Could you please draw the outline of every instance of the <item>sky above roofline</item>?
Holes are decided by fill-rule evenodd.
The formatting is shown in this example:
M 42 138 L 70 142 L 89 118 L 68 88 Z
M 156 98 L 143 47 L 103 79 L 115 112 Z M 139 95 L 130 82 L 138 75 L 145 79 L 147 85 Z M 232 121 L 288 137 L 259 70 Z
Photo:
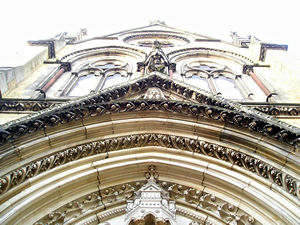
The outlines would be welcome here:
M 225 40 L 230 40 L 230 31 L 237 31 L 242 36 L 253 35 L 265 42 L 289 45 L 289 53 L 295 57 L 300 58 L 297 53 L 300 48 L 297 38 L 300 32 L 297 27 L 299 19 L 297 1 L 289 0 L 283 1 L 268 1 L 254 0 L 250 1 L 238 0 L 216 0 L 204 1 L 200 0 L 172 1 L 167 0 L 163 1 L 154 0 L 150 1 L 133 0 L 129 1 L 104 1 L 88 0 L 82 1 L 60 0 L 43 1 L 37 0 L 29 0 L 23 1 L 12 0 L 8 1 L 1 1 L 0 5 L 2 10 L 0 17 L 1 24 L 0 49 L 0 63 L 2 67 L 5 63 L 23 56 L 25 51 L 30 51 L 26 47 L 26 41 L 51 38 L 62 32 L 74 33 L 83 28 L 87 28 L 89 36 L 98 36 L 133 28 L 148 25 L 150 21 L 157 20 L 164 21 L 168 26 Z

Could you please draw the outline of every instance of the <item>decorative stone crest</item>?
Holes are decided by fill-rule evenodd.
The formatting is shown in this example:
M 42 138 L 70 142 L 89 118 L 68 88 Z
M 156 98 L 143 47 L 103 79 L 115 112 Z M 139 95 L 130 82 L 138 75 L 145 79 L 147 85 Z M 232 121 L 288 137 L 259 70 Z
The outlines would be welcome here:
M 159 175 L 156 171 L 156 166 L 150 165 L 148 168 L 148 172 L 144 173 L 148 181 L 142 188 L 137 191 L 133 200 L 128 200 L 127 203 L 125 222 L 126 225 L 134 225 L 147 224 L 150 222 L 160 225 L 173 225 L 177 224 L 175 220 L 176 209 L 175 206 L 175 201 L 170 201 L 170 198 L 168 192 L 162 189 L 156 182 Z

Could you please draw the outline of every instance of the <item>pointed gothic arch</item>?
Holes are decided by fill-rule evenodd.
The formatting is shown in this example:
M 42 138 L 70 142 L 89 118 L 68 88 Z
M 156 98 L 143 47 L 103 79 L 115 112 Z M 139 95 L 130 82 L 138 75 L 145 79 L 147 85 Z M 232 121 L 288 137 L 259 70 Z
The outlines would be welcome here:
M 157 72 L 150 76 L 138 79 L 102 93 L 92 94 L 73 103 L 68 103 L 21 120 L 1 130 L 2 151 L 5 152 L 1 170 L 1 194 L 0 198 L 2 210 L 0 220 L 2 224 L 12 224 L 29 223 L 42 224 L 55 222 L 96 224 L 125 214 L 126 202 L 146 181 L 145 175 L 150 165 L 155 165 L 159 174 L 158 184 L 167 191 L 176 202 L 179 217 L 200 223 L 226 224 L 230 221 L 243 224 L 272 224 L 276 223 L 291 224 L 296 223 L 299 218 L 299 182 L 297 173 L 299 166 L 294 156 L 297 148 L 297 133 L 285 124 L 270 120 L 261 114 L 221 98 L 210 96 L 200 90 L 192 89 Z M 144 98 L 148 89 L 154 87 L 160 89 L 165 97 L 160 99 Z

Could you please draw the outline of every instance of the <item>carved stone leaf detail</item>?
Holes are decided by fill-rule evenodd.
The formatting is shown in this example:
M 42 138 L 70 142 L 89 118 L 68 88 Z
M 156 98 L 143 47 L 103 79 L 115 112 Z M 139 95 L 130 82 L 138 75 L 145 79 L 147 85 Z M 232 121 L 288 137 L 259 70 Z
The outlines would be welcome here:
M 99 207 L 104 206 L 119 200 L 126 200 L 133 197 L 135 191 L 136 191 L 146 182 L 136 182 L 128 183 L 106 188 L 106 189 L 91 193 L 74 200 L 66 204 L 45 216 L 35 223 L 33 225 L 56 224 L 63 224 L 80 215 L 92 209 Z
M 20 184 L 28 179 L 55 167 L 83 158 L 102 153 L 136 147 L 153 146 L 159 146 L 189 151 L 222 160 L 238 166 L 258 175 L 272 182 L 281 187 L 292 195 L 299 198 L 300 196 L 299 190 L 300 182 L 294 178 L 285 174 L 278 169 L 258 159 L 232 149 L 200 140 L 172 135 L 158 134 L 142 134 L 140 135 L 133 135 L 101 140 L 73 147 L 66 150 L 36 161 L 15 170 L 5 175 L 0 178 L 0 194 L 4 193 L 15 186 Z
M 72 220 L 74 218 L 85 213 L 92 209 L 109 205 L 120 200 L 132 199 L 134 197 L 134 193 L 138 190 L 145 184 L 145 181 L 139 181 L 119 185 L 106 188 L 106 189 L 88 194 L 72 201 L 66 204 L 45 216 L 35 223 L 33 225 L 56 224 L 62 224 Z M 158 184 L 165 189 L 173 200 L 183 200 L 193 205 L 197 208 L 200 208 L 205 211 L 207 210 L 226 223 L 233 222 L 240 225 L 259 225 L 260 223 L 251 216 L 242 210 L 217 197 L 205 192 L 186 186 L 175 183 L 172 183 L 164 181 L 158 181 Z M 193 217 L 203 224 L 213 224 L 210 222 L 205 220 L 204 218 L 196 217 L 189 212 L 180 210 L 178 212 L 183 215 L 190 217 Z M 111 214 L 107 213 L 101 216 L 101 219 L 104 219 Z

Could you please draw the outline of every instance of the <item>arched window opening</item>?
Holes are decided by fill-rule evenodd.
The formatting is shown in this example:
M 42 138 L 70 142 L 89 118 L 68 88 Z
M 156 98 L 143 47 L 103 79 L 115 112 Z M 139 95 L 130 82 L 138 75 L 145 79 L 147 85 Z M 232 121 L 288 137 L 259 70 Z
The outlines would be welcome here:
M 87 74 L 89 75 L 85 75 L 78 78 L 75 84 L 71 90 L 68 94 L 68 96 L 82 96 L 88 94 L 92 91 L 95 90 L 100 80 L 100 77 L 93 74 Z
M 127 81 L 128 79 L 128 77 L 122 76 L 120 73 L 116 73 L 116 74 L 106 77 L 103 87 L 103 89 L 108 88 L 113 86 Z
M 231 99 L 243 99 L 243 97 L 236 85 L 233 79 L 230 79 L 222 75 L 217 76 L 219 77 L 214 78 L 214 80 L 220 92 L 224 98 Z
M 228 99 L 240 101 L 248 100 L 255 100 L 260 99 L 264 102 L 263 98 L 260 98 L 262 92 L 261 92 L 256 84 L 249 82 L 245 79 L 246 75 L 238 73 L 239 69 L 233 64 L 224 65 L 214 59 L 194 60 L 189 60 L 189 59 L 181 64 L 181 79 L 185 82 L 189 84 L 210 92 L 215 95 L 219 94 L 223 97 Z
M 79 64 L 82 66 L 71 72 L 69 79 L 66 83 L 64 87 L 61 88 L 62 90 L 61 96 L 75 97 L 82 96 L 88 94 L 92 91 L 98 92 L 102 89 L 111 87 L 118 84 L 128 81 L 131 77 L 132 71 L 132 64 L 127 62 L 123 61 L 115 56 L 111 57 L 106 57 L 94 59 L 87 59 L 88 62 Z
M 186 78 L 186 82 L 191 85 L 196 86 L 198 88 L 203 89 L 210 92 L 210 89 L 207 82 L 206 78 L 198 76 L 199 75 L 193 75 L 190 77 Z

